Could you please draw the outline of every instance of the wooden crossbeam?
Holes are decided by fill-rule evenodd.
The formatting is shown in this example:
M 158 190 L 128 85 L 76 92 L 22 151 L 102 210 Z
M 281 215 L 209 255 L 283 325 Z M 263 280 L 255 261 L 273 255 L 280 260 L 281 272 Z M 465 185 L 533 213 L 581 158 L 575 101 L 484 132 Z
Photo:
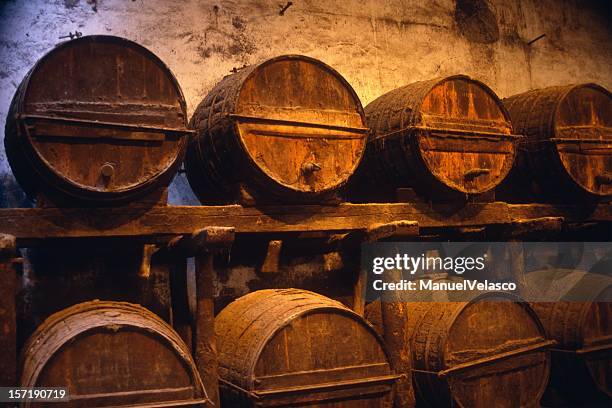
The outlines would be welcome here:
M 332 232 L 344 232 L 369 228 L 373 225 L 405 220 L 415 221 L 422 228 L 470 227 L 503 224 L 511 224 L 516 221 L 549 217 L 561 217 L 567 222 L 591 222 L 612 221 L 612 204 L 603 203 L 593 207 L 561 206 L 538 204 L 513 205 L 500 202 L 487 203 L 470 203 L 461 207 L 446 205 L 433 206 L 421 203 L 368 204 L 342 204 L 335 206 L 304 205 L 259 207 L 225 206 L 174 206 L 149 208 L 132 206 L 116 208 L 70 208 L 0 209 L 0 232 L 16 236 L 19 247 L 37 245 L 38 241 L 50 238 L 94 238 L 98 237 L 137 238 L 153 242 L 191 233 L 195 230 L 212 225 L 234 227 L 236 233 L 296 233 L 321 231 Z

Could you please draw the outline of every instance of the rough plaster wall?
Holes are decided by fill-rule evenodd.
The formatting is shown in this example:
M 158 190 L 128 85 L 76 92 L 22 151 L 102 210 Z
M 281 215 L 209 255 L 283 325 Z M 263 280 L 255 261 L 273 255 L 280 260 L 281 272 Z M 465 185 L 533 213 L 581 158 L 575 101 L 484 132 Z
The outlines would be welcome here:
M 400 85 L 437 76 L 464 73 L 482 80 L 489 85 L 502 97 L 534 88 L 580 81 L 594 81 L 612 89 L 612 48 L 609 5 L 606 1 L 552 0 L 488 1 L 497 29 L 497 41 L 483 42 L 466 35 L 456 20 L 456 2 L 452 0 L 339 0 L 294 0 L 283 16 L 279 16 L 279 0 L 193 0 L 177 1 L 155 0 L 8 0 L 0 4 L 0 125 L 2 129 L 14 90 L 35 61 L 58 42 L 58 37 L 76 29 L 85 34 L 110 34 L 132 39 L 151 49 L 168 64 L 179 80 L 187 99 L 189 114 L 212 86 L 232 69 L 285 53 L 305 54 L 322 60 L 337 69 L 353 85 L 364 105 L 383 93 Z M 11 178 L 2 147 L 0 149 L 0 179 L 5 187 L 0 193 L 1 205 L 24 205 Z M 179 176 L 171 188 L 170 201 L 176 203 L 195 201 L 183 177 Z M 541 34 L 547 36 L 530 46 L 526 43 Z

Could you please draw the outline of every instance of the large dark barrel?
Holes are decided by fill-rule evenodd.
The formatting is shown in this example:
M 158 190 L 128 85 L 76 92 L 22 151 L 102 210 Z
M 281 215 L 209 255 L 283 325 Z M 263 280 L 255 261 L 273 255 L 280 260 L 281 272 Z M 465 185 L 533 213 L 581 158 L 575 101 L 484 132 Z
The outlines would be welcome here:
M 612 279 L 608 276 L 571 270 L 544 270 L 527 274 L 528 287 L 543 288 L 543 299 L 565 299 L 557 302 L 533 302 L 532 306 L 540 318 L 547 332 L 548 336 L 558 342 L 552 353 L 551 387 L 559 394 L 571 402 L 586 406 L 591 404 L 612 402 L 612 307 Z
M 392 191 L 397 188 L 409 187 L 429 196 L 439 196 L 476 195 L 492 189 L 500 183 L 511 169 L 515 155 L 516 136 L 511 135 L 512 129 L 506 110 L 494 92 L 483 83 L 462 75 L 413 83 L 391 91 L 374 100 L 365 108 L 368 124 L 372 129 L 364 160 L 354 180 L 357 184 L 354 189 L 358 196 L 371 194 L 371 187 L 380 191 L 383 185 Z
M 417 401 L 433 407 L 445 407 L 452 406 L 469 408 L 508 407 L 538 407 L 548 381 L 550 358 L 547 348 L 551 343 L 545 339 L 544 331 L 537 317 L 527 303 L 517 302 L 517 298 L 508 294 L 492 292 L 478 295 L 468 302 L 408 302 L 408 315 L 409 343 L 404 347 L 412 356 L 412 375 Z M 380 300 L 367 305 L 366 316 L 382 333 L 382 320 L 380 316 Z
M 215 321 L 219 355 L 219 370 L 222 405 L 230 407 L 259 406 L 360 407 L 391 407 L 393 385 L 397 377 L 392 373 L 382 341 L 372 327 L 359 316 L 338 302 L 312 292 L 294 289 L 279 290 L 260 290 L 240 298 L 223 309 Z
M 608 90 L 596 84 L 579 84 L 534 90 L 507 98 L 503 101 L 510 114 L 515 131 L 526 136 L 526 140 L 522 143 L 516 166 L 504 184 L 504 199 L 511 201 L 539 200 L 552 198 L 558 201 L 571 201 L 584 198 L 599 199 L 612 196 L 612 96 Z
M 238 201 L 242 190 L 253 196 L 295 201 L 311 201 L 340 188 L 352 174 L 360 160 L 365 147 L 367 130 L 360 100 L 346 80 L 332 68 L 317 60 L 303 56 L 289 55 L 279 57 L 248 67 L 223 79 L 198 106 L 189 124 L 198 132 L 190 144 L 186 158 L 186 169 L 190 185 L 203 203 L 225 203 Z
M 143 406 L 152 407 L 173 406 L 177 407 L 200 406 L 208 401 L 202 382 L 187 347 L 173 329 L 158 317 L 141 306 L 120 302 L 92 301 L 75 305 L 52 315 L 38 328 L 25 345 L 22 354 L 20 387 L 67 387 L 70 395 L 70 402 L 53 403 L 59 407 Z M 24 406 L 45 406 L 31 402 Z
M 66 202 L 113 203 L 134 198 L 164 187 L 170 182 L 181 161 L 186 142 L 186 106 L 182 92 L 175 78 L 164 63 L 144 47 L 122 38 L 107 36 L 87 36 L 60 44 L 40 59 L 23 80 L 13 99 L 6 123 L 5 144 L 8 160 L 18 181 L 31 198 L 37 198 L 41 192 L 52 201 Z

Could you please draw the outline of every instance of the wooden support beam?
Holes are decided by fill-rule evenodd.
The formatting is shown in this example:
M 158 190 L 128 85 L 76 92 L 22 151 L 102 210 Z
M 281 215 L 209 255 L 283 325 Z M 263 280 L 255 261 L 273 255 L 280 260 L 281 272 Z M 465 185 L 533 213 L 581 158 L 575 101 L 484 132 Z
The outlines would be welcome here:
M 401 375 L 396 384 L 396 392 L 394 400 L 394 407 L 403 408 L 410 408 L 415 406 L 415 397 L 412 385 L 412 366 L 409 334 L 408 321 L 408 306 L 406 302 L 402 302 L 399 295 L 395 293 L 390 293 L 381 300 L 381 318 L 383 329 L 383 334 L 391 365 L 395 373 Z M 385 279 L 389 282 L 397 282 L 401 280 L 401 272 L 398 270 L 385 272 Z
M 416 237 L 419 233 L 419 224 L 413 221 L 399 220 L 388 223 L 376 223 L 363 230 L 359 230 L 348 234 L 338 235 L 331 237 L 330 242 L 336 243 L 340 250 L 351 257 L 355 257 L 357 261 L 357 276 L 354 288 L 353 310 L 357 313 L 363 316 L 365 309 L 365 296 L 367 275 L 365 271 L 361 270 L 361 266 L 359 260 L 360 256 L 360 245 L 365 242 L 376 242 L 383 239 L 393 238 L 396 239 L 407 239 Z M 356 258 L 355 254 L 359 254 Z
M 400 220 L 391 222 L 375 224 L 367 229 L 366 232 L 365 242 L 376 242 L 383 239 L 392 238 L 396 240 L 407 239 L 413 238 L 419 235 L 419 224 L 415 221 Z
M 490 228 L 491 232 L 495 238 L 505 241 L 508 240 L 529 240 L 550 239 L 550 237 L 560 233 L 563 229 L 565 219 L 561 217 L 546 216 L 542 217 L 527 219 L 515 219 L 510 224 L 495 226 Z
M 194 339 L 193 346 L 195 361 L 209 398 L 216 408 L 220 406 L 218 379 L 218 362 L 215 338 L 214 315 L 214 274 L 213 259 L 215 253 L 230 248 L 234 240 L 234 229 L 225 227 L 209 227 L 197 231 L 186 237 L 182 237 L 174 243 L 175 250 L 195 254 L 196 296 L 196 312 L 194 328 Z
M 389 354 L 391 366 L 400 377 L 396 384 L 396 393 L 394 399 L 394 406 L 400 408 L 409 408 L 415 406 L 415 399 L 411 376 L 412 369 L 410 355 L 408 348 L 408 330 L 407 326 L 408 319 L 406 303 L 401 303 L 399 299 L 385 299 L 381 304 L 381 313 L 385 345 Z M 376 224 L 366 230 L 365 242 L 374 242 L 391 238 L 395 240 L 413 239 L 419 235 L 419 226 L 417 222 L 400 220 L 395 222 L 384 224 Z M 361 271 L 360 275 L 363 276 L 363 307 L 365 310 L 365 281 L 367 277 L 366 271 Z M 395 276 L 390 280 L 391 273 L 387 273 L 386 277 L 391 281 L 396 282 L 401 280 L 401 276 Z
M 16 320 L 16 296 L 17 284 L 16 263 L 17 261 L 16 240 L 14 236 L 4 234 L 0 234 L 0 386 L 5 387 L 12 387 L 17 386 L 17 373 Z
M 216 407 L 220 406 L 219 388 L 218 381 L 218 360 L 215 333 L 214 317 L 214 287 L 213 254 L 209 252 L 198 254 L 195 259 L 196 289 L 196 313 L 193 331 L 194 338 L 193 343 L 193 349 L 195 362 L 209 398 Z
M 513 221 L 547 217 L 562 217 L 568 222 L 612 221 L 612 203 L 602 203 L 595 206 L 567 206 L 540 204 L 513 205 L 499 202 L 487 203 L 469 203 L 461 206 L 443 205 L 431 205 L 423 203 L 363 204 L 346 203 L 335 206 L 305 205 L 255 207 L 227 206 L 178 206 L 154 207 L 128 206 L 120 208 L 64 208 L 0 209 L 0 231 L 16 236 L 20 247 L 40 244 L 40 240 L 75 238 L 137 238 L 151 242 L 167 241 L 177 235 L 191 234 L 194 230 L 211 225 L 232 226 L 237 233 L 279 234 L 324 231 L 330 233 L 364 230 L 375 224 L 385 224 L 403 220 L 414 220 L 423 228 L 469 227 L 512 223 Z
M 172 314 L 172 325 L 176 331 L 180 336 L 193 354 L 193 315 L 190 306 L 188 293 L 187 262 L 185 258 L 171 260 L 166 263 L 169 267 Z
M 337 247 L 344 254 L 352 259 L 357 275 L 353 290 L 353 310 L 363 317 L 365 309 L 365 298 L 367 278 L 367 272 L 361 269 L 360 254 L 361 244 L 365 242 L 375 242 L 386 239 L 402 240 L 413 239 L 419 235 L 419 225 L 416 221 L 398 220 L 387 223 L 375 223 L 361 230 L 354 231 L 349 233 L 332 235 L 326 245 Z M 400 377 L 397 383 L 394 406 L 404 408 L 413 407 L 415 402 L 411 379 L 411 367 L 410 354 L 407 349 L 408 341 L 407 320 L 407 309 L 404 304 L 398 301 L 382 301 L 381 309 L 385 344 L 389 355 L 392 368 Z
M 280 256 L 283 241 L 279 240 L 269 240 L 268 246 L 265 258 L 260 270 L 263 273 L 278 273 L 279 270 Z

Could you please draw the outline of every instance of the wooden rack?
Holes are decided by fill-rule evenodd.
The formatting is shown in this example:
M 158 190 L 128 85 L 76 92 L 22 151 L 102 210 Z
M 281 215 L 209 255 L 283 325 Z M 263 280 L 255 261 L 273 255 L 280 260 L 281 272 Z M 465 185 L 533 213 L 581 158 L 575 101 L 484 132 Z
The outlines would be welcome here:
M 17 383 L 16 328 L 15 304 L 17 275 L 15 270 L 20 261 L 16 248 L 43 246 L 57 241 L 66 242 L 72 240 L 102 240 L 108 244 L 129 240 L 144 244 L 157 243 L 170 257 L 183 258 L 195 255 L 197 304 L 194 331 L 194 357 L 202 378 L 213 402 L 218 402 L 218 394 L 214 337 L 214 321 L 212 284 L 214 275 L 212 259 L 215 252 L 231 245 L 235 234 L 263 234 L 267 237 L 299 237 L 314 233 L 332 236 L 343 241 L 346 249 L 358 249 L 352 244 L 392 237 L 401 238 L 407 237 L 416 238 L 420 231 L 485 227 L 500 227 L 507 231 L 540 229 L 559 230 L 564 224 L 612 223 L 612 203 L 602 203 L 589 207 L 584 206 L 537 204 L 509 204 L 502 202 L 470 203 L 460 206 L 420 203 L 415 203 L 318 205 L 243 207 L 238 205 L 220 206 L 129 206 L 118 208 L 22 208 L 0 209 L 0 311 L 3 330 L 0 342 L 0 386 L 12 386 Z M 410 361 L 401 361 L 399 357 L 395 360 L 396 368 L 403 371 L 409 369 Z M 356 298 L 365 283 L 359 278 L 355 288 Z M 355 310 L 362 313 L 363 304 L 355 302 Z M 386 312 L 392 316 L 402 312 L 391 308 Z M 397 358 L 399 350 L 390 350 L 391 354 Z M 402 342 L 386 339 L 390 345 Z
M 612 203 L 603 203 L 591 207 L 567 205 L 559 206 L 547 204 L 509 204 L 502 202 L 470 203 L 460 207 L 449 205 L 431 205 L 422 203 L 362 204 L 340 204 L 336 206 L 303 205 L 287 206 L 243 207 L 238 205 L 218 206 L 165 206 L 149 207 L 137 206 L 98 208 L 66 208 L 0 209 L 0 232 L 15 236 L 18 247 L 37 246 L 50 239 L 123 238 L 138 239 L 144 242 L 165 242 L 178 235 L 191 234 L 197 230 L 211 226 L 234 227 L 236 234 L 279 234 L 313 232 L 326 232 L 333 233 L 367 229 L 373 225 L 406 220 L 416 222 L 420 228 L 458 228 L 501 225 L 511 226 L 545 218 L 556 218 L 565 223 L 612 222 Z

